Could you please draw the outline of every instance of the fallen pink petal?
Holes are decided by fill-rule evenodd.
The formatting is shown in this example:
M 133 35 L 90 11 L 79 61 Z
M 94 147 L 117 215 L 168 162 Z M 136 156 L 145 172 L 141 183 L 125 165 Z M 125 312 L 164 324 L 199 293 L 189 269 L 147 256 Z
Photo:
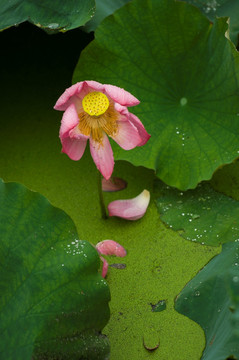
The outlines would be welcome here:
M 107 261 L 100 255 L 112 255 L 120 257 L 123 257 L 127 255 L 127 253 L 125 249 L 118 243 L 113 240 L 105 240 L 98 243 L 97 243 L 95 247 L 98 252 L 100 256 L 101 261 L 103 262 L 102 273 L 102 277 L 105 277 L 107 274 L 109 265 Z
M 107 261 L 102 257 L 99 258 L 101 259 L 103 263 L 102 272 L 102 276 L 104 279 L 107 274 L 108 270 L 108 266 L 109 266 Z
M 132 199 L 121 200 L 117 200 L 112 202 L 108 205 L 108 208 L 109 216 L 115 216 L 123 218 L 129 220 L 135 220 L 139 219 L 143 217 L 148 207 L 150 200 L 150 194 L 148 190 L 143 190 L 138 196 Z
M 83 155 L 88 139 L 90 143 L 90 151 L 96 166 L 106 180 L 110 179 L 114 166 L 114 161 L 113 152 L 109 141 L 107 135 L 113 139 L 119 146 L 126 150 L 130 150 L 138 146 L 142 146 L 149 140 L 150 136 L 137 116 L 130 113 L 127 107 L 134 106 L 139 104 L 139 100 L 131 94 L 123 89 L 113 85 L 99 83 L 95 81 L 83 81 L 73 85 L 64 92 L 55 104 L 54 109 L 64 111 L 60 129 L 60 138 L 62 145 L 62 152 L 67 154 L 74 161 L 80 160 Z
M 123 257 L 127 255 L 127 253 L 123 246 L 113 240 L 106 240 L 99 242 L 96 246 L 97 251 L 102 255 L 114 255 L 119 257 Z
M 102 190 L 105 192 L 113 192 L 120 191 L 126 188 L 127 186 L 127 182 L 124 180 L 120 178 L 116 177 L 111 177 L 111 178 L 107 180 L 104 178 L 102 178 Z

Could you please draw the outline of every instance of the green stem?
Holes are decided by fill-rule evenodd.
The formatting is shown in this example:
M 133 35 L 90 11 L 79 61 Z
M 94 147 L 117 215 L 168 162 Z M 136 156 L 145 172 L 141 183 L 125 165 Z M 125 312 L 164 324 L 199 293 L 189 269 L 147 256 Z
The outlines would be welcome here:
M 100 206 L 101 210 L 101 214 L 103 219 L 107 219 L 108 217 L 106 211 L 104 200 L 102 188 L 102 177 L 100 172 L 98 170 L 98 190 Z

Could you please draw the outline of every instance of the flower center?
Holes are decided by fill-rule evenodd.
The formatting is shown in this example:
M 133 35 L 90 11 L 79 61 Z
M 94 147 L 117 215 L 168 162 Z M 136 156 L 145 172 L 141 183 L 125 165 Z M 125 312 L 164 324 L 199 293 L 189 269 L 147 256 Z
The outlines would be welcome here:
M 92 116 L 99 116 L 105 113 L 109 106 L 109 100 L 106 95 L 100 92 L 90 92 L 83 98 L 82 103 L 83 108 L 86 113 Z

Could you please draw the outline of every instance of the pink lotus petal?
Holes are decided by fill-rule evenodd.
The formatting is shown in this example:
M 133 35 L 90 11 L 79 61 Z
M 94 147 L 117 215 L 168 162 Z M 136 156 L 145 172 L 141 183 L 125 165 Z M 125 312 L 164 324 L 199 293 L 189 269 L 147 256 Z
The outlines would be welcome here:
M 144 216 L 145 213 L 149 204 L 150 199 L 150 195 L 149 191 L 145 190 L 143 192 L 136 197 L 132 199 L 124 200 L 118 200 L 111 202 L 108 206 L 109 216 L 115 216 L 123 218 L 129 220 L 135 220 L 139 219 Z
M 60 130 L 60 138 L 67 137 L 70 130 L 77 126 L 79 123 L 79 118 L 74 104 L 71 104 L 64 113 L 62 118 Z
M 66 138 L 64 138 L 61 140 L 62 144 L 62 152 L 67 154 L 68 155 L 70 159 L 77 161 L 80 160 L 84 153 L 87 142 L 87 138 L 82 138 L 81 140 L 68 137 Z
M 65 90 L 65 91 L 60 97 L 57 101 L 54 107 L 55 110 L 65 111 L 70 105 L 74 103 L 75 104 L 77 100 L 77 96 L 81 91 L 83 87 L 84 82 L 78 82 Z
M 85 140 L 87 141 L 90 137 L 91 136 L 87 136 L 81 133 L 79 128 L 77 125 L 76 127 L 70 130 L 68 134 L 70 138 L 72 138 L 80 140 Z
M 123 106 L 118 103 L 115 103 L 115 110 L 121 114 L 121 116 L 120 120 L 122 121 L 126 120 L 124 121 L 128 121 L 128 116 L 129 112 L 126 106 Z
M 136 115 L 129 113 L 129 119 L 132 124 L 136 127 L 141 138 L 141 142 L 136 146 L 142 146 L 150 139 L 151 135 L 148 134 L 143 125 Z
M 127 186 L 127 182 L 124 180 L 120 178 L 116 177 L 112 177 L 108 180 L 107 180 L 104 178 L 102 178 L 102 190 L 105 192 L 113 192 L 120 191 L 126 188 Z
M 104 84 L 104 88 L 107 95 L 113 100 L 121 105 L 126 106 L 134 106 L 139 104 L 140 102 L 138 99 L 131 94 L 125 90 L 116 86 L 112 85 Z
M 103 92 L 104 90 L 104 85 L 96 81 L 91 80 L 87 80 L 83 82 L 89 87 L 95 91 L 99 91 Z
M 65 111 L 72 103 L 76 105 L 76 103 L 86 95 L 90 90 L 97 91 L 104 91 L 104 86 L 101 84 L 95 81 L 83 81 L 75 84 L 65 90 L 65 91 L 60 97 L 57 101 L 54 107 L 55 110 Z
M 114 162 L 113 153 L 110 143 L 106 134 L 103 134 L 103 137 L 102 144 L 100 144 L 96 142 L 91 138 L 90 139 L 90 151 L 93 159 L 98 169 L 107 181 L 111 177 L 113 170 L 114 166 Z
M 142 140 L 136 127 L 128 121 L 118 121 L 118 130 L 117 132 L 114 136 L 110 136 L 114 139 L 114 141 L 118 143 L 119 146 L 126 150 L 130 150 L 138 146 Z
M 98 243 L 97 242 L 96 248 L 99 253 L 99 254 L 106 255 L 114 255 L 119 257 L 123 257 L 127 255 L 127 253 L 125 249 L 118 243 L 112 240 L 105 240 Z
M 108 266 L 109 266 L 107 261 L 102 257 L 99 258 L 101 259 L 103 263 L 102 272 L 102 276 L 104 279 L 107 274 L 108 270 Z

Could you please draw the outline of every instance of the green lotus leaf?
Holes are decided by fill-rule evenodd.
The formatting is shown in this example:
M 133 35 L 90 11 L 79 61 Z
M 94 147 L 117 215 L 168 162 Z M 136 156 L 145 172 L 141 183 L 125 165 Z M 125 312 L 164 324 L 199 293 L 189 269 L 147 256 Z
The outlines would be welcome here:
M 175 306 L 177 311 L 198 323 L 204 330 L 206 337 L 206 345 L 201 359 L 208 360 L 214 360 L 237 359 L 239 356 L 239 265 L 239 244 L 237 241 L 222 245 L 222 252 L 213 259 L 189 282 L 176 299 Z
M 238 44 L 239 24 L 239 2 L 236 0 L 209 0 L 205 2 L 205 0 L 183 0 L 189 3 L 196 6 L 213 22 L 216 17 L 229 17 L 229 34 L 230 38 L 236 45 Z
M 94 15 L 95 5 L 94 0 L 67 0 L 69 1 L 53 0 L 49 1 L 45 0 L 14 0 L 10 1 L 0 0 L 0 31 L 14 25 L 17 25 L 25 21 L 29 21 L 34 24 L 42 28 L 53 32 L 58 31 L 64 31 L 76 28 L 85 24 Z
M 108 16 L 112 14 L 118 9 L 128 2 L 130 1 L 128 0 L 113 0 L 115 1 L 109 0 L 95 0 L 96 4 L 96 11 L 93 18 L 85 25 L 84 29 L 89 32 L 94 31 L 103 19 Z
M 168 184 L 183 190 L 194 187 L 202 180 L 210 179 L 216 168 L 223 164 L 232 162 L 238 156 L 239 142 L 239 117 L 238 87 L 239 71 L 239 56 L 233 45 L 224 35 L 227 28 L 226 19 L 216 19 L 213 25 L 197 8 L 186 3 L 169 0 L 135 0 L 127 4 L 103 21 L 96 30 L 95 38 L 82 53 L 74 73 L 73 82 L 92 79 L 105 83 L 110 83 L 125 88 L 141 100 L 141 104 L 131 109 L 141 120 L 152 137 L 145 146 L 128 151 L 123 150 L 118 145 L 113 144 L 115 160 L 126 160 L 137 166 L 141 165 L 155 170 L 158 177 Z
M 171 188 L 159 181 L 157 181 L 156 189 L 157 193 L 157 206 L 162 220 L 175 231 L 180 231 L 180 235 L 186 239 L 189 240 L 213 246 L 239 239 L 239 202 L 212 189 L 209 184 L 205 182 L 198 185 L 196 189 L 181 192 L 177 189 Z
M 0 250 L 0 261 L 1 267 L 0 290 L 1 294 L 0 301 L 0 358 L 6 360 L 31 360 L 34 352 L 34 359 L 52 358 L 63 359 L 106 359 L 109 352 L 109 346 L 106 338 L 100 334 L 100 330 L 105 326 L 109 318 L 109 288 L 98 272 L 99 264 L 99 257 L 93 246 L 86 241 L 79 240 L 75 227 L 70 217 L 63 211 L 54 207 L 40 194 L 29 190 L 22 185 L 15 183 L 4 183 L 0 181 L 0 231 L 1 235 Z

